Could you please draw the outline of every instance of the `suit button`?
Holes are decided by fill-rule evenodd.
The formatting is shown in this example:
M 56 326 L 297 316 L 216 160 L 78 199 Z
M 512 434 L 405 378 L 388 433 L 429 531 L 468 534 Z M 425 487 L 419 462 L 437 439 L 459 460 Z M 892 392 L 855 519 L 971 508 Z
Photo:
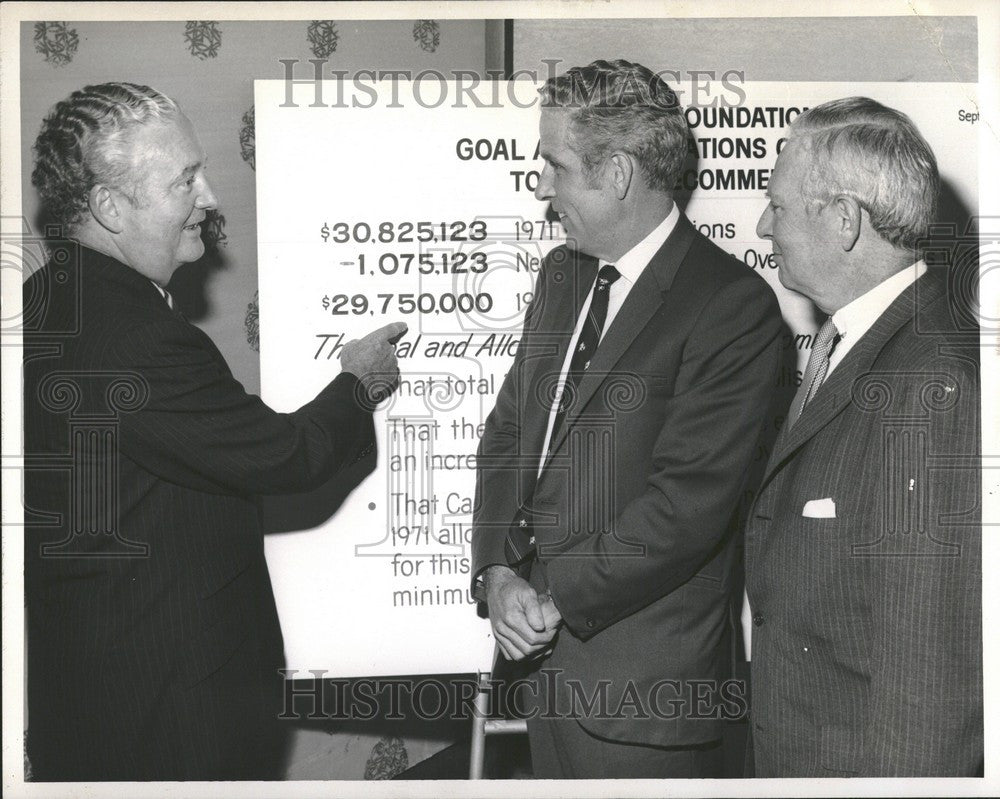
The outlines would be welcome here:
M 592 619 L 586 619 L 586 624 L 589 629 L 593 629 L 596 625 L 596 622 Z
M 754 626 L 761 627 L 764 623 L 764 618 L 762 614 L 758 612 L 753 615 L 752 619 Z

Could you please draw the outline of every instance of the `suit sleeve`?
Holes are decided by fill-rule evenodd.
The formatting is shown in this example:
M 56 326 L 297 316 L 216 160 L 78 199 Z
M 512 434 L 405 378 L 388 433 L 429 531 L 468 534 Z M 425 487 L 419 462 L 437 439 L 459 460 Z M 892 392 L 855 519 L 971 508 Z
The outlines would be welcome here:
M 976 366 L 950 357 L 920 368 L 929 376 L 924 385 L 938 384 L 937 397 L 921 391 L 911 397 L 913 418 L 926 417 L 926 407 L 958 394 L 952 408 L 931 411 L 925 454 L 915 446 L 906 450 L 903 458 L 925 458 L 934 468 L 910 461 L 899 464 L 901 480 L 916 474 L 910 507 L 925 508 L 926 535 L 941 544 L 932 554 L 914 552 L 910 545 L 926 540 L 923 535 L 895 536 L 900 552 L 874 560 L 879 591 L 873 608 L 872 651 L 869 727 L 864 737 L 867 760 L 860 772 L 873 776 L 974 776 L 983 772 L 982 586 L 981 495 L 978 376 Z M 899 486 L 902 497 L 910 493 L 907 486 Z
M 725 536 L 745 480 L 775 385 L 778 366 L 781 317 L 774 294 L 764 281 L 755 278 L 737 280 L 721 288 L 704 307 L 685 345 L 673 395 L 666 400 L 663 425 L 653 448 L 653 467 L 641 495 L 621 509 L 610 531 L 582 538 L 580 542 L 547 562 L 547 580 L 554 600 L 571 632 L 586 639 L 676 589 L 696 574 Z M 642 557 L 620 557 L 620 540 L 642 546 Z
M 504 542 L 509 528 L 519 508 L 518 486 L 521 469 L 537 469 L 539 456 L 521 452 L 521 424 L 526 405 L 524 371 L 530 364 L 529 352 L 532 331 L 536 328 L 545 300 L 546 273 L 543 268 L 536 281 L 534 297 L 525 315 L 521 341 L 513 363 L 498 393 L 494 408 L 487 418 L 477 454 L 476 493 L 473 516 L 472 553 L 473 559 L 473 591 L 478 576 L 487 566 L 507 563 L 504 551 Z
M 372 450 L 374 443 L 373 413 L 356 400 L 357 379 L 348 373 L 337 376 L 316 398 L 294 413 L 275 413 L 258 397 L 248 393 L 216 359 L 195 328 L 172 321 L 153 323 L 131 331 L 111 348 L 106 362 L 137 376 L 146 396 L 138 409 L 120 416 L 120 449 L 124 454 L 161 478 L 192 488 L 215 493 L 270 494 L 309 490 Z

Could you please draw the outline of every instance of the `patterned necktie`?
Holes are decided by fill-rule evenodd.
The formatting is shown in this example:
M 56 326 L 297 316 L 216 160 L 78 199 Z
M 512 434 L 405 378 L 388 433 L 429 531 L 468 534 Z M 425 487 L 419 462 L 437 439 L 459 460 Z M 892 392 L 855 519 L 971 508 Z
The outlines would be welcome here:
M 609 264 L 602 267 L 595 283 L 588 312 L 573 354 L 563 387 L 549 442 L 555 441 L 569 409 L 574 403 L 579 384 L 584 374 L 587 370 L 599 344 L 606 319 L 609 301 L 610 288 L 621 276 L 615 267 Z
M 582 376 L 587 370 L 599 344 L 607 316 L 610 287 L 621 275 L 613 265 L 606 265 L 600 270 L 593 289 L 590 306 L 571 360 L 554 420 L 549 444 L 555 440 L 568 410 L 572 405 Z M 510 565 L 522 564 L 534 554 L 535 540 L 530 514 L 521 507 L 508 533 L 505 542 L 505 554 Z
M 805 407 L 814 397 L 823 383 L 829 369 L 830 359 L 832 353 L 841 336 L 833 322 L 832 318 L 828 318 L 816 334 L 804 376 L 793 400 L 788 419 L 788 427 L 791 428 L 801 415 Z

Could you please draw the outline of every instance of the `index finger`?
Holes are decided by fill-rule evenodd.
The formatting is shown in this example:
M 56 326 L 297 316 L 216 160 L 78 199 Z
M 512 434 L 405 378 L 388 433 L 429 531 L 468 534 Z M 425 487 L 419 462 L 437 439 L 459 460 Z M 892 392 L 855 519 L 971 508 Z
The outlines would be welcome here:
M 373 333 L 377 338 L 386 340 L 391 344 L 396 344 L 408 330 L 408 325 L 403 322 L 395 322 L 386 325 Z

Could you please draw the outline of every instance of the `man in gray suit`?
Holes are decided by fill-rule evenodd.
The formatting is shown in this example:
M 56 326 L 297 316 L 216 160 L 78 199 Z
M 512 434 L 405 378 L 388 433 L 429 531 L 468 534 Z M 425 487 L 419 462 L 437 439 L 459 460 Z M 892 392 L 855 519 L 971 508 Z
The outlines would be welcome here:
M 920 257 L 920 242 L 934 218 L 939 176 L 932 151 L 906 116 L 866 98 L 850 98 L 818 105 L 796 119 L 774 171 L 757 234 L 771 240 L 782 284 L 810 298 L 827 319 L 816 334 L 807 370 L 770 459 L 746 529 L 747 587 L 752 613 L 752 741 L 756 776 L 973 776 L 983 769 L 979 384 L 978 329 L 960 330 L 961 314 L 950 301 L 946 267 L 928 266 Z

